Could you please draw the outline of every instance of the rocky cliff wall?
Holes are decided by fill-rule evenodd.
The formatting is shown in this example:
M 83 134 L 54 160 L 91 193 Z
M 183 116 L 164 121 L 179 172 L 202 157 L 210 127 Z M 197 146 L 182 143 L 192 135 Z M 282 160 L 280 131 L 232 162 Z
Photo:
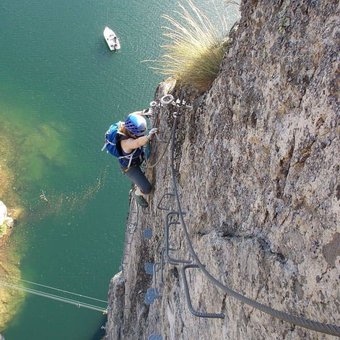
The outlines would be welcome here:
M 340 324 L 339 299 L 339 284 L 340 196 L 339 173 L 340 162 L 338 82 L 339 54 L 339 1 L 253 1 L 243 1 L 241 7 L 242 17 L 237 30 L 232 33 L 232 41 L 223 61 L 219 75 L 210 90 L 194 100 L 192 109 L 181 109 L 175 134 L 175 177 L 191 240 L 200 260 L 216 278 L 241 294 L 278 310 L 324 323 Z M 109 295 L 111 309 L 108 316 L 107 339 L 147 339 L 151 335 L 159 335 L 166 339 L 329 339 L 333 337 L 287 323 L 241 303 L 215 286 L 197 269 L 187 270 L 187 277 L 193 308 L 198 311 L 226 314 L 224 319 L 197 318 L 190 313 L 186 300 L 181 265 L 164 264 L 164 270 L 157 272 L 155 283 L 161 295 L 150 305 L 145 303 L 146 290 L 153 285 L 152 276 L 145 273 L 145 262 L 160 262 L 164 244 L 164 228 L 167 211 L 156 208 L 177 209 L 175 197 L 167 196 L 162 200 L 164 193 L 173 193 L 170 152 L 165 143 L 153 142 L 152 164 L 166 151 L 165 155 L 156 167 L 146 169 L 156 188 L 147 210 L 138 209 L 132 199 L 127 228 L 123 271 L 112 280 Z M 179 224 L 172 224 L 170 231 L 171 256 L 180 259 L 192 259 L 183 229 Z M 175 107 L 159 108 L 155 121 L 165 142 L 170 138 Z M 179 88 L 173 91 L 174 96 L 193 102 L 194 94 Z M 157 97 L 171 91 L 169 83 L 163 83 L 158 90 Z M 147 227 L 153 231 L 151 239 L 143 237 Z

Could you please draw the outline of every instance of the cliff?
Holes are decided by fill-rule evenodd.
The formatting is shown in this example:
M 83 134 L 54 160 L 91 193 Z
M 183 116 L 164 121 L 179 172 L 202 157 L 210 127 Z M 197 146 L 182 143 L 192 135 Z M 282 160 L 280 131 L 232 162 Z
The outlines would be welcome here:
M 0 278 L 13 277 L 13 283 L 17 283 L 17 279 L 20 279 L 20 274 L 17 255 L 13 255 L 8 243 L 11 234 L 14 229 L 15 222 L 21 218 L 25 213 L 16 190 L 17 179 L 12 166 L 15 161 L 15 152 L 13 148 L 13 144 L 5 123 L 0 126 L 0 216 Z M 0 333 L 4 330 L 7 324 L 18 311 L 23 299 L 23 294 L 9 290 L 5 286 L 0 286 Z M 0 335 L 0 340 L 4 338 Z
M 159 127 L 163 141 L 170 140 L 174 123 L 174 178 L 172 174 L 171 144 L 153 141 L 151 163 L 160 160 L 157 166 L 146 168 L 155 188 L 148 209 L 139 209 L 132 198 L 126 232 L 126 244 L 122 271 L 113 278 L 110 285 L 107 339 L 146 339 L 150 338 L 183 339 L 333 339 L 330 335 L 307 329 L 279 319 L 241 302 L 213 283 L 201 269 L 190 268 L 185 271 L 187 280 L 183 277 L 183 264 L 177 260 L 197 262 L 188 242 L 187 235 L 204 269 L 226 286 L 240 294 L 278 311 L 332 325 L 340 325 L 339 298 L 339 231 L 340 197 L 339 171 L 340 163 L 338 81 L 339 53 L 339 1 L 275 1 L 271 3 L 253 0 L 241 3 L 241 19 L 237 29 L 231 33 L 231 42 L 226 53 L 217 78 L 209 91 L 199 97 L 185 89 L 173 90 L 170 83 L 164 82 L 157 90 L 156 99 L 171 91 L 175 97 L 193 103 L 193 108 L 159 107 L 154 124 Z M 187 283 L 194 312 L 225 314 L 223 318 L 200 318 L 190 313 L 185 287 Z M 147 274 L 146 263 L 157 263 L 154 275 Z M 188 236 L 178 213 L 181 209 L 185 213 L 183 219 L 188 230 Z M 179 209 L 173 180 L 178 190 Z

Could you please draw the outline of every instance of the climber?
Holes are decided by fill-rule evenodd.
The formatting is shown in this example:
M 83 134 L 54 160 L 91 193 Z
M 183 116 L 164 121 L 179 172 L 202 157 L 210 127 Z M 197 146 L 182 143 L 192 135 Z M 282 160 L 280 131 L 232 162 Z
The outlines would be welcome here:
M 146 136 L 147 123 L 144 116 L 150 116 L 150 112 L 145 110 L 131 113 L 126 118 L 125 122 L 121 122 L 111 125 L 105 136 L 105 144 L 103 148 L 113 155 L 118 158 L 123 171 L 136 186 L 134 191 L 134 195 L 138 204 L 143 207 L 148 207 L 147 196 L 152 191 L 152 186 L 141 169 L 140 166 L 144 160 L 144 155 L 143 146 L 147 144 L 152 137 L 157 133 L 158 129 L 153 127 Z

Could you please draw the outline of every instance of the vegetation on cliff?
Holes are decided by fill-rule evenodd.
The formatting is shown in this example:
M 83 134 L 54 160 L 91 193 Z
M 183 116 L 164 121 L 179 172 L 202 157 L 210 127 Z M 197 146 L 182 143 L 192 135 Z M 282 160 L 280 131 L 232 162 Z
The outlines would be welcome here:
M 164 27 L 164 36 L 167 42 L 162 48 L 164 52 L 159 61 L 157 62 L 158 66 L 154 68 L 164 75 L 174 77 L 180 85 L 189 85 L 202 92 L 208 89 L 211 84 L 216 77 L 225 51 L 228 44 L 227 31 L 228 26 L 225 19 L 217 14 L 214 22 L 199 8 L 190 0 L 185 3 L 179 3 L 179 11 L 174 11 L 175 16 L 166 15 L 162 16 L 169 22 L 170 27 Z

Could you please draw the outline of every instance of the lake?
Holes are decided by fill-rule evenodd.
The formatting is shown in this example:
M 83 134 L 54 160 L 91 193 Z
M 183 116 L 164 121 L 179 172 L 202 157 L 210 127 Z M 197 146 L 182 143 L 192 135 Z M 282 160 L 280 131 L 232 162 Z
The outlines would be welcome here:
M 10 141 L 12 155 L 10 164 L 16 180 L 13 190 L 18 196 L 25 213 L 13 232 L 7 251 L 13 255 L 24 285 L 39 291 L 46 291 L 46 287 L 33 285 L 29 282 L 77 293 L 72 299 L 81 300 L 80 294 L 106 301 L 109 281 L 119 270 L 123 249 L 125 226 L 128 209 L 129 181 L 121 174 L 116 160 L 101 151 L 105 132 L 111 123 L 123 119 L 127 113 L 148 107 L 161 76 L 155 74 L 143 60 L 158 58 L 161 52 L 159 46 L 163 43 L 161 26 L 167 23 L 160 16 L 176 8 L 177 0 L 160 1 L 84 0 L 34 0 L 28 1 L 2 0 L 0 4 L 0 134 Z M 69 340 L 100 339 L 104 333 L 101 327 L 106 323 L 103 313 L 31 294 L 27 294 L 15 316 L 1 332 L 7 340 Z M 106 25 L 110 26 L 120 38 L 122 49 L 116 53 L 110 52 L 101 33 Z M 65 292 L 49 290 L 50 294 L 61 295 Z M 96 306 L 100 301 L 92 300 Z M 210 7 L 207 0 L 203 5 Z

